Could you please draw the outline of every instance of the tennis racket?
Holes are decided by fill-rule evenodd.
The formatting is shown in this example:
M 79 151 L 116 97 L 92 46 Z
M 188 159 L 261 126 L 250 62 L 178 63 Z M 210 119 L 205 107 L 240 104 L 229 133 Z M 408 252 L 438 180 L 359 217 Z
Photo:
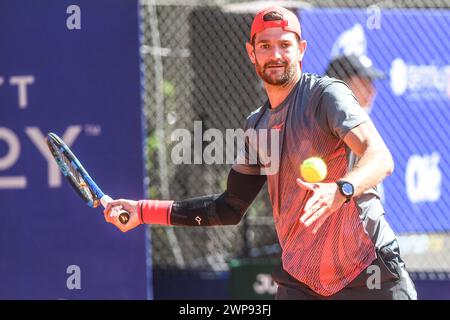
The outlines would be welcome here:
M 99 204 L 106 208 L 107 204 L 113 200 L 109 196 L 104 194 L 103 192 L 93 180 L 67 145 L 63 141 L 60 137 L 53 133 L 49 133 L 47 136 L 46 141 L 49 148 L 61 171 L 78 194 L 90 207 L 95 208 L 99 206 Z M 111 211 L 117 215 L 119 221 L 123 224 L 127 223 L 130 217 L 129 212 L 126 211 L 115 206 Z

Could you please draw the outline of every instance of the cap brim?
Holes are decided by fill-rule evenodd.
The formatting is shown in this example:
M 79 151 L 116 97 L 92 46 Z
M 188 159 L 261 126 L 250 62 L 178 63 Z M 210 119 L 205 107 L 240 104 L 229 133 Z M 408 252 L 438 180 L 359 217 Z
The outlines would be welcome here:
M 359 75 L 373 80 L 381 79 L 385 79 L 386 77 L 385 73 L 380 70 L 373 68 L 367 68 L 360 72 L 359 71 Z

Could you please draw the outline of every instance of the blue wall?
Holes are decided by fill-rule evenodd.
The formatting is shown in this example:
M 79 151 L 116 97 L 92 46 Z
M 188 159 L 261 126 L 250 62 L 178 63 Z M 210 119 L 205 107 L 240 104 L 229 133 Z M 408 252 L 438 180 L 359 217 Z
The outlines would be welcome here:
M 86 168 L 104 191 L 114 197 L 142 198 L 144 194 L 143 185 L 143 173 L 138 24 L 138 1 L 115 0 L 77 1 L 43 0 L 3 0 L 0 6 L 0 200 L 2 207 L 0 230 L 0 272 L 3 276 L 0 288 L 0 299 L 36 299 L 147 298 L 145 234 L 144 227 L 125 235 L 104 221 L 102 209 L 91 209 L 85 205 L 59 173 L 45 147 L 43 138 L 49 130 L 72 141 L 72 148 Z M 81 29 L 68 29 L 66 21 L 75 12 L 66 9 L 73 4 L 78 5 L 81 15 Z M 66 281 L 73 282 L 75 273 L 68 266 L 77 266 L 81 272 L 81 289 L 68 289 Z M 16 81 L 22 81 L 22 94 Z

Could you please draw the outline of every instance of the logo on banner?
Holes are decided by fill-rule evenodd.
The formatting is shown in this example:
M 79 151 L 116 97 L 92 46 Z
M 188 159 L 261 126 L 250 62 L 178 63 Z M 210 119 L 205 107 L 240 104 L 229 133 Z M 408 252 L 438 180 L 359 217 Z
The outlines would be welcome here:
M 0 189 L 25 189 L 29 183 L 26 176 L 21 174 L 9 175 L 8 171 L 14 167 L 20 159 L 22 148 L 22 144 L 17 133 L 12 129 L 4 126 L 0 126 Z M 47 163 L 47 174 L 48 186 L 51 188 L 59 188 L 62 184 L 62 178 L 61 173 L 57 165 L 49 151 L 45 139 L 45 135 L 39 127 L 33 126 L 26 126 L 23 130 L 36 149 Z M 0 86 L 9 83 L 10 86 L 17 90 L 17 108 L 26 112 L 30 109 L 30 104 L 29 87 L 35 83 L 36 76 L 32 75 L 10 76 L 9 81 L 0 76 Z M 98 125 L 69 125 L 63 133 L 62 138 L 69 147 L 73 144 L 83 130 L 87 136 L 98 136 L 101 132 L 101 127 Z
M 17 89 L 18 105 L 20 109 L 23 109 L 27 108 L 28 104 L 28 86 L 32 85 L 35 81 L 35 77 L 32 75 L 14 75 L 16 76 L 11 76 L 9 79 L 9 85 L 17 87 Z M 0 77 L 0 86 L 4 85 L 5 81 L 5 80 L 1 75 Z
M 436 151 L 430 155 L 426 155 L 422 156 L 418 155 L 414 155 L 410 157 L 407 163 L 406 171 L 405 175 L 406 189 L 409 200 L 413 203 L 426 202 L 434 202 L 438 201 L 441 195 L 442 172 L 439 167 L 440 155 Z
M 407 94 L 413 98 L 428 99 L 450 98 L 450 65 L 436 66 L 438 65 L 420 65 L 408 64 L 400 58 L 399 58 L 392 61 L 390 71 L 390 84 L 392 91 L 395 95 L 400 96 Z

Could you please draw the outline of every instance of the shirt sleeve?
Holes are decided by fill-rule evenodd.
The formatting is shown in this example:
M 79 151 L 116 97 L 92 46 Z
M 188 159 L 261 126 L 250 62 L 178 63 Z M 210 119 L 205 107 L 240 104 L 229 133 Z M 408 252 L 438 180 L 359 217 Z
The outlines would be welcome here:
M 320 98 L 318 106 L 317 119 L 322 129 L 330 133 L 338 138 L 343 139 L 350 130 L 367 121 L 370 119 L 366 112 L 362 109 L 349 87 L 343 81 L 334 81 L 325 88 Z
M 261 176 L 241 174 L 233 170 L 230 170 L 227 181 L 227 189 L 220 195 L 211 195 L 180 201 L 174 201 L 171 209 L 170 218 L 171 225 L 192 226 L 206 226 L 229 225 L 235 225 L 239 223 L 247 210 L 258 194 L 266 182 L 266 176 Z

